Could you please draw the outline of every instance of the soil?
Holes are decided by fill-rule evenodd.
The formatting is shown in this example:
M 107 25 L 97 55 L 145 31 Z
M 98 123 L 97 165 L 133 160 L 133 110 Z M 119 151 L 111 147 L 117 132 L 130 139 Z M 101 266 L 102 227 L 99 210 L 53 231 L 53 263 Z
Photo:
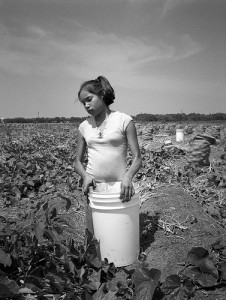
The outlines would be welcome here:
M 140 210 L 141 244 L 142 249 L 147 255 L 146 261 L 150 268 L 158 268 L 161 272 L 161 281 L 164 281 L 168 275 L 176 274 L 183 268 L 179 266 L 185 262 L 188 251 L 193 247 L 203 247 L 210 251 L 211 244 L 219 237 L 226 234 L 226 231 L 218 224 L 216 220 L 204 212 L 203 208 L 194 198 L 190 196 L 179 186 L 173 185 L 175 186 L 166 186 L 158 189 L 156 196 L 149 199 L 142 203 Z M 167 232 L 167 230 L 158 226 L 157 221 L 161 224 L 160 220 L 173 224 L 174 223 L 178 224 L 178 228 L 171 232 Z M 147 231 L 148 222 L 150 225 Z

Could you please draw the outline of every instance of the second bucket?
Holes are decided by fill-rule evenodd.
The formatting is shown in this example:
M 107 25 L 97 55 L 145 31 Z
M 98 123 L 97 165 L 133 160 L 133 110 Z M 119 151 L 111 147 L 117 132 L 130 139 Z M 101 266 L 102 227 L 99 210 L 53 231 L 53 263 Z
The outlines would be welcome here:
M 183 142 L 184 140 L 184 133 L 183 129 L 176 129 L 176 142 Z
M 119 198 L 120 194 L 120 186 L 121 182 L 114 182 L 112 183 L 104 183 L 98 184 L 94 191 L 91 189 L 89 194 L 90 206 L 92 210 L 93 225 L 95 238 L 97 239 L 100 245 L 101 260 L 107 258 L 109 263 L 113 262 L 116 267 L 126 266 L 134 263 L 138 259 L 140 247 L 139 238 L 139 209 L 140 203 L 139 196 L 139 192 L 135 190 L 136 192 L 129 202 L 124 202 Z

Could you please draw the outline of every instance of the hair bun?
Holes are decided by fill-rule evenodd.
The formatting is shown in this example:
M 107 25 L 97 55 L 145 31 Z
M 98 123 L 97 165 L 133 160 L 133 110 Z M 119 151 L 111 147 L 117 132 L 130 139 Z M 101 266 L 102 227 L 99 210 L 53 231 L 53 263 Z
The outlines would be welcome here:
M 101 76 L 99 76 L 94 80 L 97 82 L 101 82 Z

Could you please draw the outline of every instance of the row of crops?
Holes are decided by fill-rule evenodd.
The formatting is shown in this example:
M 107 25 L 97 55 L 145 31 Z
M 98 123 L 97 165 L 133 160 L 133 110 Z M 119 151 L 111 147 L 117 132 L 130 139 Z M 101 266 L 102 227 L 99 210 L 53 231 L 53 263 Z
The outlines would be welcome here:
M 142 172 L 146 178 L 144 186 L 144 197 L 148 197 L 146 191 L 147 181 L 154 186 L 164 183 L 174 183 L 179 182 L 186 192 L 195 198 L 205 207 L 203 208 L 225 228 L 226 204 L 226 125 L 219 126 L 211 125 L 198 125 L 196 124 L 184 126 L 184 142 L 178 143 L 175 140 L 175 136 L 176 128 L 181 125 L 161 125 L 158 131 L 151 123 L 144 126 L 142 124 L 138 126 L 139 140 L 142 146 L 144 166 Z M 168 146 L 166 142 L 173 142 Z
M 135 299 L 163 299 L 155 295 L 160 294 L 166 297 L 175 291 L 169 290 L 170 280 L 176 280 L 177 293 L 181 296 L 184 292 L 187 296 L 194 294 L 197 284 L 190 280 L 184 286 L 178 285 L 178 278 L 170 278 L 159 288 L 159 273 L 153 270 L 148 270 L 140 265 L 133 274 L 128 274 L 121 270 L 117 270 L 112 263 L 102 262 L 98 259 L 98 245 L 94 238 L 85 233 L 82 194 L 78 184 L 78 177 L 74 170 L 73 165 L 76 153 L 77 126 L 72 124 L 8 124 L 0 126 L 0 298 L 5 299 Z M 185 141 L 179 144 L 175 142 L 175 130 L 182 125 L 174 124 L 153 124 L 136 124 L 143 162 L 143 166 L 135 178 L 141 187 L 141 201 L 145 201 L 153 190 L 162 184 L 177 183 L 202 204 L 207 213 L 219 223 L 222 228 L 226 228 L 226 191 L 225 173 L 226 160 L 225 125 L 199 125 L 195 124 L 183 126 L 185 134 Z M 209 144 L 207 153 L 210 158 L 203 163 L 191 162 L 189 158 L 196 135 L 211 136 L 216 141 Z M 225 266 L 220 263 L 221 273 L 213 264 L 209 269 L 214 275 L 214 279 L 209 283 L 202 281 L 203 288 L 216 285 L 225 280 Z M 70 231 L 71 224 L 66 213 L 72 210 L 77 217 L 77 230 Z M 205 250 L 194 249 L 195 255 L 209 257 Z M 171 139 L 171 147 L 166 147 L 165 141 Z M 225 250 L 226 244 L 221 244 L 221 249 Z M 189 254 L 188 258 L 189 264 L 193 256 Z M 147 286 L 150 282 L 154 282 L 151 286 Z M 220 258 L 224 261 L 221 251 Z M 130 156 L 127 163 L 131 162 Z

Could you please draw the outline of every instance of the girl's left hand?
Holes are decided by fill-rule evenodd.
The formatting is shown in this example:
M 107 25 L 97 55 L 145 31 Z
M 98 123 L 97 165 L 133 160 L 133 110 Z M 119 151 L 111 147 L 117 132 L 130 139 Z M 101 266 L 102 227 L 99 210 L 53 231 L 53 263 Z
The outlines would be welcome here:
M 126 176 L 124 176 L 121 182 L 121 186 L 120 199 L 122 199 L 122 202 L 125 202 L 130 201 L 131 197 L 135 194 L 135 191 L 132 183 L 132 179 Z

